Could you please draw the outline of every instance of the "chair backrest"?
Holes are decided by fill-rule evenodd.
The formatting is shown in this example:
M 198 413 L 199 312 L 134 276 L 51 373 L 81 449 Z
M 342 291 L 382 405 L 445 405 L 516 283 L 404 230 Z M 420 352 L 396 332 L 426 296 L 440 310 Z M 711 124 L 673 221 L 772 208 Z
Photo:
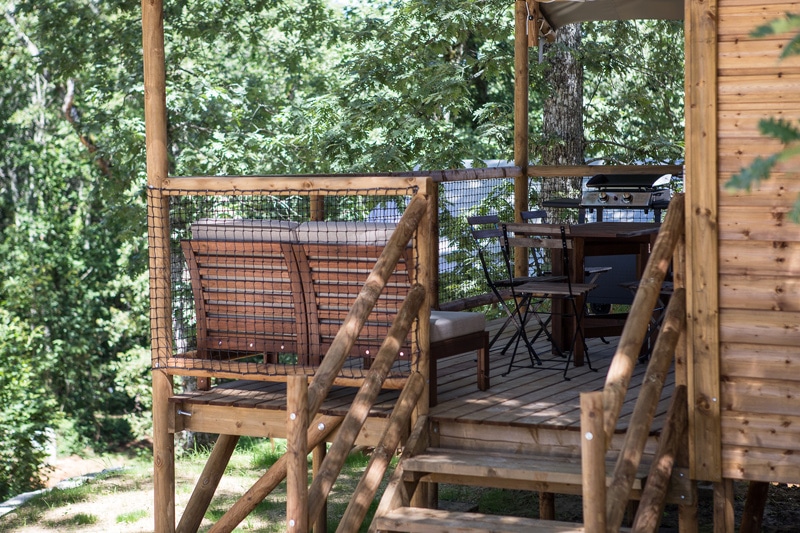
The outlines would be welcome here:
M 309 222 L 300 225 L 295 232 L 298 240 L 297 260 L 299 265 L 306 304 L 308 308 L 310 348 L 315 359 L 324 356 L 394 230 L 394 224 L 362 222 Z M 411 247 L 408 247 L 395 268 L 365 324 L 351 352 L 351 356 L 370 360 L 376 356 L 406 295 L 410 289 L 413 275 Z M 410 358 L 410 338 L 401 349 L 400 358 Z
M 289 359 L 281 361 L 280 355 L 301 356 L 307 352 L 307 337 L 304 320 L 296 318 L 305 316 L 305 308 L 303 300 L 294 296 L 299 282 L 292 245 L 288 242 L 216 240 L 193 239 L 180 242 L 190 274 L 197 319 L 197 343 L 198 357 L 202 359 L 234 359 L 259 354 L 267 354 L 276 362 L 295 362 Z
M 498 215 L 467 216 L 467 221 L 470 226 L 472 236 L 477 245 L 478 256 L 488 285 L 493 292 L 497 292 L 497 283 L 500 277 L 509 282 L 513 279 L 513 267 L 511 261 L 510 250 L 507 245 L 503 228 Z M 497 273 L 497 268 L 491 268 L 498 263 L 498 256 L 501 272 Z

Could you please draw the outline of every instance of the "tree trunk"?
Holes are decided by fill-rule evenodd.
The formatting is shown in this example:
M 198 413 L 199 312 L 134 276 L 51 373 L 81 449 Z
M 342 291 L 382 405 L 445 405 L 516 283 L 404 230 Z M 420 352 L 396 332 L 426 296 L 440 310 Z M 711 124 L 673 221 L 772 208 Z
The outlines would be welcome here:
M 583 95 L 583 66 L 576 54 L 581 45 L 581 24 L 570 24 L 558 29 L 555 42 L 545 46 L 546 76 L 547 95 L 545 99 L 543 113 L 543 137 L 539 145 L 535 150 L 540 154 L 542 165 L 563 165 L 584 164 Z M 541 198 L 566 197 L 574 198 L 580 196 L 581 178 L 556 178 L 543 180 L 541 191 Z M 556 213 L 550 213 L 551 220 L 556 221 Z

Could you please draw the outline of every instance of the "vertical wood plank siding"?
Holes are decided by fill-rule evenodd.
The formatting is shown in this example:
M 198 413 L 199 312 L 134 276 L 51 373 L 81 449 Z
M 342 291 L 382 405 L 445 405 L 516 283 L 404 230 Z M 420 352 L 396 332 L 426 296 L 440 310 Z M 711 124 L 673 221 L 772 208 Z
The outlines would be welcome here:
M 721 413 L 722 476 L 726 478 L 786 482 L 800 481 L 800 310 L 800 227 L 787 219 L 800 190 L 800 163 L 796 160 L 779 167 L 771 179 L 755 187 L 751 192 L 726 190 L 724 186 L 731 176 L 758 156 L 768 156 L 781 148 L 780 144 L 759 134 L 758 121 L 771 116 L 795 122 L 800 118 L 800 57 L 778 60 L 791 35 L 751 38 L 753 28 L 790 12 L 800 13 L 800 2 L 774 0 L 760 3 L 749 0 L 718 0 L 718 94 L 719 278 L 720 403 Z

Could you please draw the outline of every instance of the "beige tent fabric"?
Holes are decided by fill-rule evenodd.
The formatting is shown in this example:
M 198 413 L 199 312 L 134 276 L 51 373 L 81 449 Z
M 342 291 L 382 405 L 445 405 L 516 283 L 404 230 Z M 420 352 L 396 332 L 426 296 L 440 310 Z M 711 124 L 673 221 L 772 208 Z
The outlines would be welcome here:
M 682 20 L 684 16 L 684 0 L 540 0 L 540 7 L 547 20 L 556 28 L 570 23 L 586 21 L 612 20 L 653 19 Z

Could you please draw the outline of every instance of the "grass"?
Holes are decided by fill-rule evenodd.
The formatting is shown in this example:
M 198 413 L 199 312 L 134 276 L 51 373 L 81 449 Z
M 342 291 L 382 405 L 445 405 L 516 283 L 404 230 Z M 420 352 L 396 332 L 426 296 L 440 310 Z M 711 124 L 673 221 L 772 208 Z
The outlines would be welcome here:
M 127 459 L 123 470 L 113 471 L 99 475 L 74 488 L 54 489 L 30 500 L 13 512 L 0 518 L 0 531 L 22 533 L 67 531 L 94 532 L 116 531 L 120 533 L 152 531 L 153 520 L 152 465 L 150 457 Z M 238 499 L 286 451 L 285 440 L 242 438 L 230 461 L 199 531 L 206 532 Z M 369 460 L 368 454 L 357 451 L 348 457 L 339 479 L 331 491 L 328 505 L 328 529 L 334 532 L 349 501 L 350 496 Z M 234 531 L 247 532 L 285 532 L 286 489 L 284 481 Z M 184 454 L 176 460 L 176 513 L 179 519 L 209 456 L 207 449 Z M 378 495 L 373 503 L 362 531 L 366 531 L 377 504 Z
M 100 474 L 80 486 L 50 491 L 30 500 L 15 511 L 0 518 L 0 531 L 14 533 L 80 532 L 87 533 L 114 531 L 120 533 L 138 533 L 153 530 L 152 462 L 149 458 L 129 459 L 124 469 Z M 286 449 L 283 441 L 243 438 L 233 455 L 199 531 L 205 533 Z M 441 484 L 438 489 L 441 508 L 457 508 L 485 513 L 533 517 L 538 516 L 538 494 L 533 492 Z M 359 451 L 350 455 L 329 497 L 328 510 L 328 530 L 335 531 L 369 458 L 369 454 Z M 286 489 L 283 482 L 236 528 L 236 532 L 285 532 Z M 786 524 L 800 524 L 800 487 L 772 485 L 763 531 L 789 531 Z M 207 459 L 207 451 L 198 451 L 178 457 L 176 464 L 176 515 L 180 517 Z M 580 521 L 582 512 L 581 498 L 577 496 L 556 495 L 556 519 L 567 521 Z M 709 485 L 700 491 L 700 532 L 712 531 L 711 516 L 712 505 Z M 668 506 L 661 527 L 677 528 L 676 506 Z M 740 516 L 747 484 L 737 483 L 736 516 Z M 375 499 L 360 531 L 366 531 L 376 508 L 380 494 Z

